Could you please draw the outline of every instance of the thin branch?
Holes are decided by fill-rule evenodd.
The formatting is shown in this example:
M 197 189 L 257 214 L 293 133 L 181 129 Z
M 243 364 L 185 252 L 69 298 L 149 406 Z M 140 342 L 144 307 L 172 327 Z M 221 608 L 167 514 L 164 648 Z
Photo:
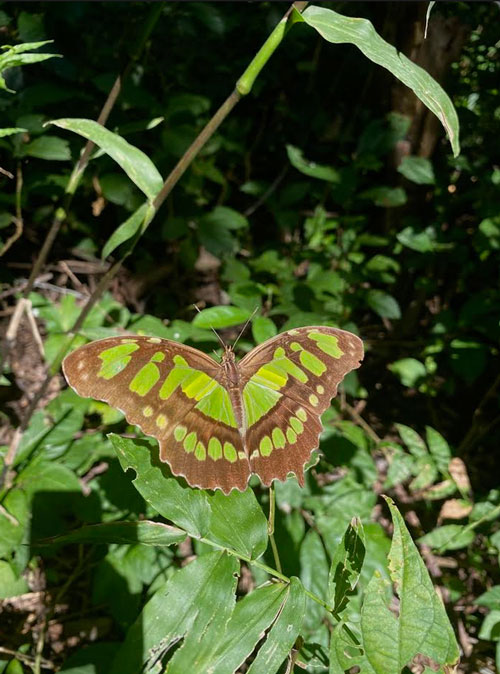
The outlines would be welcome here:
M 4 255 L 15 242 L 19 239 L 23 232 L 24 225 L 23 221 L 21 204 L 23 180 L 21 162 L 18 162 L 16 174 L 16 206 L 15 229 L 14 233 L 10 236 L 0 250 L 0 257 Z

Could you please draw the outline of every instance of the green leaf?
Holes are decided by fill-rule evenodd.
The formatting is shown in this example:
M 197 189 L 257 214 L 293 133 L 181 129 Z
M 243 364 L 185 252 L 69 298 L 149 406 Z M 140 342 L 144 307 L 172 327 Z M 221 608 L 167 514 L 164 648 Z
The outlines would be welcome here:
M 267 635 L 265 643 L 261 647 L 255 659 L 246 674 L 275 674 L 293 647 L 300 631 L 305 611 L 306 596 L 301 582 L 296 578 L 292 577 L 281 609 L 277 619 Z
M 225 625 L 234 608 L 237 575 L 239 566 L 237 560 L 221 551 L 216 551 L 202 556 L 176 572 L 153 596 L 146 604 L 137 620 L 128 631 L 126 638 L 113 663 L 110 674 L 136 674 L 156 662 L 164 653 L 181 639 L 188 635 L 182 646 L 192 646 L 196 655 L 196 645 L 203 637 L 204 633 L 208 630 L 212 638 L 223 633 Z
M 418 539 L 418 543 L 425 544 L 441 551 L 461 549 L 471 544 L 474 540 L 475 536 L 474 531 L 470 529 L 466 530 L 466 525 L 450 524 L 436 528 Z
M 37 49 L 45 45 L 53 42 L 53 40 L 47 40 L 36 42 L 28 42 L 14 46 L 4 45 L 0 48 L 4 51 L 0 56 L 0 73 L 9 68 L 32 64 L 44 61 L 48 59 L 62 56 L 57 54 L 39 53 L 25 53 L 31 50 Z M 4 78 L 0 74 L 0 88 L 14 94 L 13 90 L 7 88 Z
M 435 184 L 435 178 L 433 168 L 431 163 L 429 160 L 422 157 L 414 156 L 405 156 L 398 167 L 398 172 L 411 181 L 418 184 Z
M 19 595 L 29 592 L 29 587 L 26 581 L 23 577 L 19 577 L 18 575 L 11 565 L 6 561 L 0 559 L 0 599 L 2 599 Z
M 328 586 L 329 567 L 325 550 L 320 536 L 315 530 L 310 529 L 305 536 L 300 548 L 301 579 L 305 587 L 310 591 L 322 598 L 326 598 L 326 594 Z M 311 630 L 316 629 L 318 623 L 324 614 L 324 609 L 318 604 L 309 599 L 307 600 L 307 612 L 305 618 L 305 624 L 306 628 Z
M 398 207 L 405 204 L 407 200 L 407 196 L 405 190 L 399 187 L 394 188 L 383 186 L 378 186 L 364 191 L 359 195 L 360 197 L 372 200 L 375 205 L 386 208 Z
M 408 226 L 399 232 L 396 237 L 400 243 L 406 247 L 421 253 L 432 252 L 439 250 L 440 246 L 445 244 L 437 244 L 435 230 L 431 226 L 422 231 L 416 231 L 412 226 Z
M 482 594 L 475 600 L 475 604 L 488 607 L 489 609 L 496 610 L 500 610 L 500 585 L 495 585 L 487 591 Z
M 425 443 L 418 433 L 411 428 L 403 424 L 397 423 L 396 427 L 403 441 L 406 445 L 413 456 L 417 458 L 426 457 L 428 453 Z
M 403 386 L 410 387 L 414 387 L 427 373 L 425 366 L 422 362 L 414 358 L 403 358 L 388 365 L 388 369 L 396 375 L 400 380 Z
M 186 538 L 186 532 L 177 528 L 163 523 L 145 520 L 133 521 L 109 522 L 84 526 L 65 535 L 48 538 L 39 542 L 44 544 L 51 543 L 59 544 L 76 543 L 99 543 L 108 544 L 115 543 L 119 544 L 134 543 L 139 543 L 152 546 L 168 546 L 180 542 Z
M 393 319 L 397 319 L 401 318 L 401 311 L 398 303 L 394 297 L 383 291 L 374 289 L 368 291 L 367 296 L 367 303 L 370 308 L 382 318 Z
M 203 216 L 199 221 L 205 223 L 207 222 L 211 223 L 217 227 L 234 230 L 248 227 L 249 224 L 247 218 L 234 209 L 224 206 L 217 206 L 209 213 Z
M 281 583 L 274 583 L 260 588 L 247 595 L 238 602 L 223 634 L 218 634 L 214 631 L 208 632 L 200 642 L 188 649 L 187 645 L 175 654 L 167 670 L 169 674 L 186 674 L 186 672 L 212 672 L 216 674 L 233 674 L 252 652 L 266 630 L 275 620 L 288 596 L 289 586 Z M 263 655 L 263 659 L 270 655 Z
M 418 97 L 440 120 L 447 132 L 455 157 L 459 154 L 460 149 L 458 136 L 459 130 L 458 116 L 451 100 L 439 84 L 426 72 L 378 35 L 370 21 L 362 18 L 348 17 L 322 7 L 310 6 L 301 14 L 294 12 L 294 20 L 304 21 L 318 31 L 323 38 L 333 43 L 347 43 L 356 45 L 366 57 L 388 70 L 414 92 Z
M 277 334 L 277 329 L 275 323 L 269 318 L 262 316 L 257 316 L 252 322 L 252 335 L 257 345 L 273 337 Z
M 227 305 L 221 305 L 204 309 L 194 317 L 192 323 L 195 327 L 204 328 L 210 328 L 219 329 L 234 326 L 243 323 L 250 318 L 251 314 L 249 310 L 238 307 Z
M 362 524 L 359 518 L 353 518 L 342 538 L 332 558 L 328 581 L 328 590 L 329 602 L 334 608 L 336 614 L 342 612 L 346 607 L 349 601 L 349 596 L 354 590 L 358 582 L 365 555 L 365 538 Z
M 136 473 L 136 477 L 133 481 L 135 487 L 143 497 L 156 511 L 182 528 L 186 530 L 189 535 L 199 538 L 208 532 L 210 520 L 210 512 L 206 492 L 182 485 L 181 481 L 171 476 L 166 465 L 161 463 L 157 457 L 158 451 L 152 450 L 153 442 L 126 439 L 110 433 L 109 438 L 116 452 L 123 470 L 133 469 Z
M 426 439 L 429 450 L 435 461 L 437 468 L 441 473 L 448 474 L 448 469 L 450 461 L 452 457 L 450 448 L 444 437 L 434 429 L 426 425 Z
M 23 154 L 37 158 L 46 160 L 59 161 L 71 160 L 71 154 L 68 141 L 55 136 L 44 135 L 21 147 Z
M 492 610 L 486 617 L 483 622 L 479 631 L 478 635 L 479 639 L 500 641 L 500 610 Z
M 64 118 L 49 122 L 59 127 L 72 131 L 90 140 L 100 147 L 117 162 L 138 188 L 152 201 L 160 190 L 163 184 L 163 179 L 155 166 L 145 153 L 129 143 L 123 138 L 107 129 L 93 120 L 73 118 Z
M 1 138 L 16 134 L 18 133 L 27 132 L 27 129 L 18 127 L 13 127 L 9 128 L 6 128 L 0 129 L 0 138 Z
M 257 558 L 264 552 L 267 546 L 267 520 L 251 489 L 241 493 L 235 490 L 227 496 L 218 491 L 212 494 L 205 491 L 184 486 L 184 480 L 172 477 L 167 465 L 159 461 L 157 448 L 151 450 L 152 442 L 127 439 L 111 434 L 109 437 L 117 454 L 123 469 L 133 468 L 137 475 L 133 481 L 136 488 L 146 501 L 162 515 L 170 520 L 196 538 L 205 538 L 218 545 L 229 548 L 246 557 Z
M 459 649 L 444 607 L 432 584 L 429 574 L 409 534 L 402 517 L 390 498 L 385 497 L 391 511 L 394 527 L 393 539 L 389 555 L 389 569 L 399 600 L 399 616 L 395 615 L 389 608 L 388 584 L 379 574 L 375 573 L 365 592 L 361 615 L 361 627 L 364 656 L 376 674 L 398 674 L 418 654 L 429 657 L 440 666 L 454 665 L 459 659 Z M 351 662 L 351 666 L 358 663 Z
M 335 183 L 340 182 L 340 177 L 338 171 L 332 167 L 317 164 L 304 158 L 302 150 L 291 145 L 286 146 L 289 161 L 299 171 L 307 176 Z
M 104 246 L 102 251 L 101 258 L 104 259 L 110 255 L 118 246 L 128 241 L 133 240 L 132 244 L 144 232 L 148 225 L 154 217 L 155 211 L 151 204 L 147 202 L 139 207 L 132 215 L 115 230 Z
M 0 509 L 0 556 L 6 556 L 18 546 L 23 540 L 26 529 L 29 523 L 30 511 L 28 497 L 22 489 L 14 488 L 9 491 L 2 502 L 2 509 Z

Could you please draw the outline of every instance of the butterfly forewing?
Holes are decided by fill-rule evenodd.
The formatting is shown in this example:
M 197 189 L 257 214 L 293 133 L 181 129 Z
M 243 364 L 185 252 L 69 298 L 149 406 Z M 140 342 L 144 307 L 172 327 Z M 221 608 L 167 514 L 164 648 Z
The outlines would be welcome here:
M 284 480 L 289 472 L 294 472 L 303 484 L 303 467 L 318 444 L 321 427 L 320 416 L 328 407 L 332 398 L 336 395 L 338 386 L 346 374 L 359 366 L 363 356 L 363 345 L 358 337 L 348 332 L 324 326 L 299 328 L 283 333 L 255 348 L 239 363 L 243 398 L 247 422 L 246 442 L 251 464 L 252 472 L 257 473 L 266 485 L 276 478 Z
M 167 340 L 148 337 L 132 336 L 111 338 L 93 342 L 76 350 L 64 360 L 63 369 L 66 379 L 79 395 L 105 401 L 123 412 L 130 423 L 137 425 L 147 434 L 158 439 L 160 446 L 160 459 L 169 463 L 174 474 L 185 476 L 190 485 L 205 488 L 222 488 L 227 494 L 232 488 L 245 489 L 250 473 L 250 467 L 236 423 L 227 391 L 220 381 L 223 375 L 220 365 L 207 355 L 193 348 Z

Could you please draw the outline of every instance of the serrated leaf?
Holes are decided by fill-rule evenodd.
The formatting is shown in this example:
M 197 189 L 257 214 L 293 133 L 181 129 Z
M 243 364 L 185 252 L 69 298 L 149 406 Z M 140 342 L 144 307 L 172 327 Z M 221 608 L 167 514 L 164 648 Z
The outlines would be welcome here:
M 139 543 L 152 546 L 168 546 L 180 542 L 186 538 L 186 532 L 182 530 L 163 523 L 145 520 L 133 521 L 109 522 L 85 526 L 61 536 L 56 536 L 37 542 L 43 544 L 91 543 L 116 544 Z
M 110 674 L 136 674 L 161 659 L 168 650 L 187 634 L 193 646 L 201 639 L 206 631 L 223 633 L 225 625 L 234 608 L 236 584 L 236 576 L 239 566 L 237 560 L 221 551 L 216 551 L 202 556 L 176 572 L 153 596 L 146 604 L 137 620 L 128 631 L 126 638 L 113 663 Z
M 319 165 L 314 162 L 306 160 L 303 155 L 303 151 L 298 148 L 288 144 L 286 147 L 289 161 L 296 169 L 307 176 L 330 182 L 337 183 L 340 181 L 340 176 L 337 170 L 332 167 L 323 165 Z
M 398 674 L 418 654 L 427 656 L 440 665 L 453 665 L 458 661 L 459 649 L 444 607 L 432 584 L 429 574 L 409 534 L 402 517 L 390 498 L 385 497 L 391 511 L 394 527 L 393 539 L 389 555 L 389 570 L 399 598 L 399 616 L 392 613 L 388 607 L 387 583 L 378 574 L 374 575 L 366 590 L 363 603 L 361 619 L 362 640 L 366 658 L 377 674 Z
M 294 11 L 294 21 L 304 21 L 319 32 L 323 38 L 333 43 L 345 43 L 354 44 L 369 59 L 385 68 L 412 90 L 418 97 L 440 120 L 447 132 L 455 157 L 459 152 L 459 125 L 457 113 L 451 99 L 432 76 L 379 36 L 371 22 L 367 19 L 344 16 L 326 8 L 315 6 L 311 6 L 301 13 Z
M 163 183 L 163 179 L 155 166 L 145 153 L 129 143 L 125 139 L 92 120 L 75 118 L 63 118 L 49 122 L 61 128 L 72 131 L 92 141 L 101 148 L 116 161 L 138 188 L 152 201 L 161 189 Z
M 277 334 L 277 329 L 275 323 L 269 318 L 262 316 L 257 316 L 252 322 L 252 335 L 257 345 L 273 337 Z
M 204 309 L 194 317 L 192 323 L 195 327 L 220 329 L 241 324 L 250 318 L 251 314 L 249 310 L 234 306 L 228 305 L 222 305 Z
M 348 604 L 349 596 L 354 590 L 358 582 L 365 555 L 365 542 L 363 526 L 359 518 L 353 518 L 333 555 L 328 578 L 328 592 L 329 602 L 334 608 L 336 614 L 342 612 Z
M 397 319 L 401 318 L 401 311 L 398 303 L 396 299 L 384 291 L 373 289 L 368 291 L 367 296 L 367 303 L 370 308 L 382 318 L 393 319 Z
M 124 243 L 133 239 L 138 235 L 142 234 L 154 216 L 155 211 L 151 204 L 146 202 L 139 207 L 132 215 L 115 230 L 104 246 L 102 251 L 101 258 L 104 259 L 110 255 L 117 247 Z

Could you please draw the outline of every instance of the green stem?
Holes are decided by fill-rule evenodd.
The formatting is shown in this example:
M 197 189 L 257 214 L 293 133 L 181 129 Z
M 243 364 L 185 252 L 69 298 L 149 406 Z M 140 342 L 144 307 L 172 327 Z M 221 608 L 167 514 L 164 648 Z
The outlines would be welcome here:
M 274 481 L 270 484 L 269 493 L 269 508 L 268 529 L 268 533 L 270 542 L 276 567 L 281 574 L 282 568 L 277 547 L 274 536 L 275 514 L 275 502 L 276 504 Z
M 236 90 L 242 96 L 247 95 L 251 90 L 256 79 L 261 71 L 282 41 L 286 32 L 289 16 L 294 8 L 299 11 L 305 8 L 308 2 L 295 2 L 285 14 L 281 21 L 277 25 L 257 53 L 243 74 L 236 83 Z

